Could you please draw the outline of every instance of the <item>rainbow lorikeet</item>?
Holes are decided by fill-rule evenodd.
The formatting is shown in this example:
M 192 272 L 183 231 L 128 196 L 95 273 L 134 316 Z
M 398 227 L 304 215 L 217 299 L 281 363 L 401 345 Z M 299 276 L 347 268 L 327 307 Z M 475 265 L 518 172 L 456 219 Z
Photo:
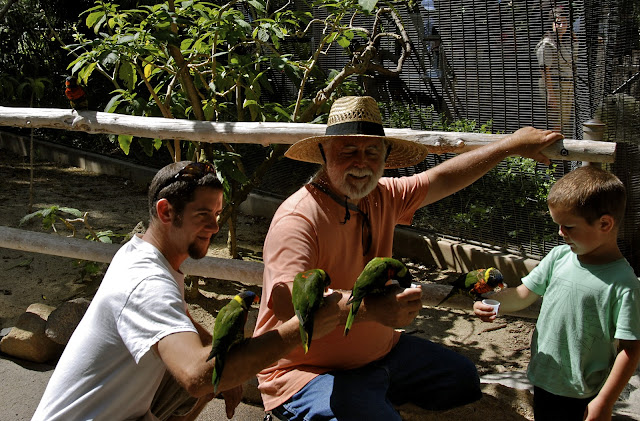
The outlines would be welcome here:
M 76 77 L 72 76 L 67 76 L 65 83 L 65 96 L 69 99 L 71 107 L 76 110 L 81 110 L 88 109 L 88 99 L 85 91 L 83 87 L 79 85 Z
M 324 294 L 330 283 L 330 278 L 323 269 L 311 269 L 297 274 L 294 279 L 292 290 L 292 301 L 295 313 L 299 321 L 301 339 L 305 353 L 308 352 L 312 339 L 314 323 L 314 314 L 323 302 Z
M 244 291 L 237 295 L 227 304 L 221 309 L 216 317 L 213 332 L 213 342 L 211 351 L 207 359 L 207 361 L 215 357 L 215 362 L 212 377 L 212 382 L 214 386 L 214 393 L 217 393 L 218 385 L 223 371 L 227 353 L 232 346 L 244 341 L 244 327 L 248 316 L 248 312 L 252 303 L 258 301 L 257 295 L 251 291 Z
M 347 303 L 351 305 L 344 331 L 346 337 L 352 325 L 362 300 L 366 295 L 380 293 L 385 291 L 387 285 L 393 280 L 397 280 L 401 287 L 408 288 L 411 284 L 411 274 L 404 264 L 398 260 L 387 257 L 375 257 L 367 264 L 355 282 L 351 295 Z
M 453 287 L 449 294 L 435 306 L 439 306 L 447 300 L 455 295 L 467 295 L 476 300 L 480 299 L 481 295 L 498 289 L 506 288 L 506 285 L 503 281 L 503 275 L 498 269 L 491 267 L 487 269 L 478 269 L 462 274 L 451 284 Z

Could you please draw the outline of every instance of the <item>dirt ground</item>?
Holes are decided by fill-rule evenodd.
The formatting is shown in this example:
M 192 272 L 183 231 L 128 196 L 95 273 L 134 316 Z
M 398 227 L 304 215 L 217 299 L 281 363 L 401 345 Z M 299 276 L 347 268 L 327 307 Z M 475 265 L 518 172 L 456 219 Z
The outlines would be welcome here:
M 36 162 L 34 174 L 33 211 L 55 205 L 73 208 L 88 213 L 88 221 L 95 231 L 111 230 L 122 237 L 113 238 L 117 243 L 141 221 L 148 222 L 146 189 L 118 177 L 97 175 L 75 168 L 69 168 L 46 162 Z M 405 329 L 409 333 L 421 336 L 442 344 L 470 358 L 477 365 L 480 375 L 525 369 L 530 357 L 529 344 L 534 325 L 533 320 L 502 316 L 493 324 L 485 323 L 471 316 L 470 312 L 444 308 L 424 307 L 414 323 Z M 13 326 L 18 316 L 32 303 L 46 303 L 54 307 L 67 300 L 79 297 L 92 297 L 98 287 L 106 265 L 102 265 L 98 273 L 92 273 L 86 263 L 70 259 L 1 248 L 0 253 L 0 328 Z M 461 409 L 438 414 L 428 419 L 480 419 L 521 420 L 532 419 L 530 393 L 495 385 L 484 385 L 485 399 Z M 0 225 L 17 228 L 22 217 L 28 214 L 29 192 L 29 165 L 27 159 L 0 149 Z M 248 288 L 259 292 L 259 287 L 248 287 L 236 282 L 207 279 L 196 279 L 200 293 L 188 299 L 192 315 L 211 329 L 216 311 L 241 289 Z M 268 228 L 268 219 L 241 214 L 238 225 L 238 241 L 244 258 L 259 259 L 261 247 Z M 456 277 L 455 273 L 447 272 L 415 262 L 406 261 L 416 279 L 424 283 L 447 283 Z M 62 223 L 56 223 L 57 234 L 43 228 L 40 218 L 34 218 L 19 228 L 65 236 L 71 233 Z M 212 242 L 210 254 L 219 257 L 228 257 L 226 246 L 227 230 L 225 226 Z M 404 419 L 426 419 L 409 407 L 402 411 Z M 77 236 L 84 237 L 89 232 L 76 222 Z

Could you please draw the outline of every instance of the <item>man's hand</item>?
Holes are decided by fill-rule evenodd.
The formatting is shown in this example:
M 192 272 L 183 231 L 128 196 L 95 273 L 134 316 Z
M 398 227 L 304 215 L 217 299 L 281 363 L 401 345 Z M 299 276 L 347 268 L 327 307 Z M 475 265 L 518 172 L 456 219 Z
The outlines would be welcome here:
M 420 287 L 405 289 L 399 286 L 395 285 L 388 288 L 386 292 L 382 294 L 367 295 L 363 300 L 365 305 L 366 311 L 370 318 L 386 326 L 394 328 L 398 328 L 406 326 L 413 322 L 422 307 L 422 291 Z
M 222 392 L 222 396 L 225 402 L 225 406 L 227 418 L 229 419 L 233 418 L 236 408 L 241 401 L 243 394 L 243 389 L 242 385 L 233 388 Z
M 549 166 L 551 162 L 549 158 L 542 154 L 542 150 L 559 140 L 565 138 L 562 134 L 547 130 L 536 129 L 532 127 L 523 127 L 512 134 L 502 139 L 498 144 L 510 155 L 518 155 L 524 157 L 530 158 Z
M 319 308 L 315 315 L 314 321 L 313 336 L 315 340 L 333 331 L 339 323 L 341 319 L 341 312 L 338 304 L 343 296 L 340 292 L 334 291 L 330 295 L 326 295 L 322 304 Z
M 481 301 L 476 301 L 473 306 L 474 313 L 482 320 L 486 322 L 493 322 L 496 317 L 493 307 L 482 303 Z

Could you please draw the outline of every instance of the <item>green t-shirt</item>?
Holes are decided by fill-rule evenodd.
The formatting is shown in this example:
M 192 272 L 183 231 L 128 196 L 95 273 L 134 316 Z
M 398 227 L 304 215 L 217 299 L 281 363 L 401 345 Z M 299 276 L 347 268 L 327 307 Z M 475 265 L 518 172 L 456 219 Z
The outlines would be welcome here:
M 522 280 L 524 285 L 536 294 L 544 296 L 531 345 L 531 359 L 528 369 L 529 380 L 535 385 L 551 393 L 562 396 L 578 398 L 590 397 L 598 393 L 606 380 L 617 354 L 615 339 L 640 340 L 640 282 L 625 258 L 603 265 L 587 265 L 581 263 L 566 244 L 554 248 L 533 271 Z

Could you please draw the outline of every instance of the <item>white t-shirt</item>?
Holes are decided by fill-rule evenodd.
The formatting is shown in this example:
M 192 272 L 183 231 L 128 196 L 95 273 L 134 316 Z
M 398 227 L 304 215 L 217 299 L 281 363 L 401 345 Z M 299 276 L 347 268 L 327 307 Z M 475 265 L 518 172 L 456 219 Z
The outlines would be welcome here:
M 65 349 L 50 380 L 32 420 L 118 420 L 139 418 L 148 413 L 153 397 L 166 370 L 164 363 L 151 349 L 161 338 L 174 333 L 189 331 L 198 333 L 186 313 L 186 303 L 184 299 L 184 274 L 174 271 L 158 249 L 138 237 L 134 237 L 117 252 L 92 302 Z

